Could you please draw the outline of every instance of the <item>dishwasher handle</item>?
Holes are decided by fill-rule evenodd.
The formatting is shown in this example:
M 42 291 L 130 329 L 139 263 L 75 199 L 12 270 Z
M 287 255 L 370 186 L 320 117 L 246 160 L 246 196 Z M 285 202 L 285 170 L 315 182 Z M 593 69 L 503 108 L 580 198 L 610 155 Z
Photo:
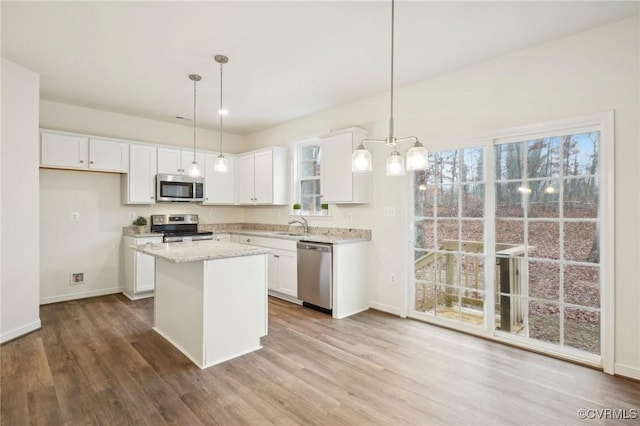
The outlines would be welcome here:
M 307 250 L 323 252 L 332 253 L 332 244 L 328 244 L 311 242 L 307 242 L 299 241 L 297 244 L 297 250 Z

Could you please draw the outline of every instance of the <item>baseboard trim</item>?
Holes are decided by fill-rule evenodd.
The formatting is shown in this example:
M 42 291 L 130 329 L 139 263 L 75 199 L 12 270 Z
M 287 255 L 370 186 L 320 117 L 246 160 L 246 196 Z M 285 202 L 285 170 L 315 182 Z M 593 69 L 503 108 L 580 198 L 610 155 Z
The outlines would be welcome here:
M 636 380 L 640 380 L 640 368 L 629 366 L 617 363 L 614 366 L 614 375 L 624 376 Z
M 400 309 L 400 308 L 384 304 L 372 302 L 370 302 L 369 305 L 370 308 L 375 309 L 381 311 L 399 316 L 401 316 Z
M 41 328 L 41 321 L 39 318 L 38 320 L 30 323 L 18 328 L 8 332 L 2 334 L 0 338 L 0 343 L 5 343 L 11 340 L 15 339 L 24 335 L 32 332 Z
M 101 296 L 118 293 L 122 292 L 122 288 L 118 287 L 110 288 L 90 291 L 68 294 L 58 296 L 46 297 L 40 299 L 40 305 L 80 299 Z

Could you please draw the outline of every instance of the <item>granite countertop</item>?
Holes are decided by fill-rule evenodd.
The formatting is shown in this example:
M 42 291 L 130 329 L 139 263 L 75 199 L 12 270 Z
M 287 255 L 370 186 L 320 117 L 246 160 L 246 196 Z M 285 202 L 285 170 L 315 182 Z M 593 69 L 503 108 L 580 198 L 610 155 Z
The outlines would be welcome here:
M 340 244 L 360 242 L 370 241 L 372 238 L 363 236 L 361 237 L 338 235 L 320 234 L 303 234 L 275 231 L 249 230 L 233 230 L 229 233 L 235 234 L 283 239 L 299 241 L 303 240 L 312 242 L 336 244 Z
M 177 263 L 207 260 L 223 259 L 235 257 L 256 255 L 269 253 L 270 249 L 246 245 L 208 240 L 200 241 L 148 244 L 133 246 L 131 248 L 140 252 L 172 262 Z

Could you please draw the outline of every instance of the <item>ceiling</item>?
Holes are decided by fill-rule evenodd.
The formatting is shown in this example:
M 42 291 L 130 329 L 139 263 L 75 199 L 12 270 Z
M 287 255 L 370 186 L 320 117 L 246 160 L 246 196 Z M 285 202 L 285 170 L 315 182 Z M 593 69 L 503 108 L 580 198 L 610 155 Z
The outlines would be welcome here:
M 230 62 L 224 66 L 224 99 L 230 114 L 225 120 L 224 131 L 245 134 L 389 90 L 390 1 L 333 1 L 131 2 L 58 2 L 2 1 L 2 56 L 40 74 L 42 99 L 190 125 L 175 118 L 193 116 L 193 84 L 187 77 L 192 73 L 203 75 L 198 87 L 198 126 L 217 129 L 219 94 L 219 65 L 212 60 L 215 54 L 227 54 Z M 398 87 L 485 60 L 637 14 L 639 9 L 636 1 L 487 2 L 481 1 L 398 1 L 395 13 L 395 83 Z

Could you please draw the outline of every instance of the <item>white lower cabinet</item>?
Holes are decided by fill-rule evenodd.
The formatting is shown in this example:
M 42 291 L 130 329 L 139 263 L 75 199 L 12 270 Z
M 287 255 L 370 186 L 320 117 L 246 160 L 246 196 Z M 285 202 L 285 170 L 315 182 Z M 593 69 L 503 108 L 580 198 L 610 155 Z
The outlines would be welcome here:
M 268 258 L 268 287 L 271 295 L 292 301 L 297 301 L 297 241 L 293 240 L 263 237 L 259 237 L 242 235 L 231 235 L 231 242 L 235 242 L 236 237 L 238 243 L 265 247 L 271 249 Z
M 214 241 L 225 242 L 232 242 L 231 239 L 231 235 L 227 233 L 221 233 L 219 234 L 213 234 L 213 239 Z
M 155 288 L 155 259 L 150 256 L 132 249 L 131 246 L 149 243 L 162 243 L 162 236 L 141 237 L 124 236 L 124 273 L 123 294 L 132 300 L 153 296 Z

